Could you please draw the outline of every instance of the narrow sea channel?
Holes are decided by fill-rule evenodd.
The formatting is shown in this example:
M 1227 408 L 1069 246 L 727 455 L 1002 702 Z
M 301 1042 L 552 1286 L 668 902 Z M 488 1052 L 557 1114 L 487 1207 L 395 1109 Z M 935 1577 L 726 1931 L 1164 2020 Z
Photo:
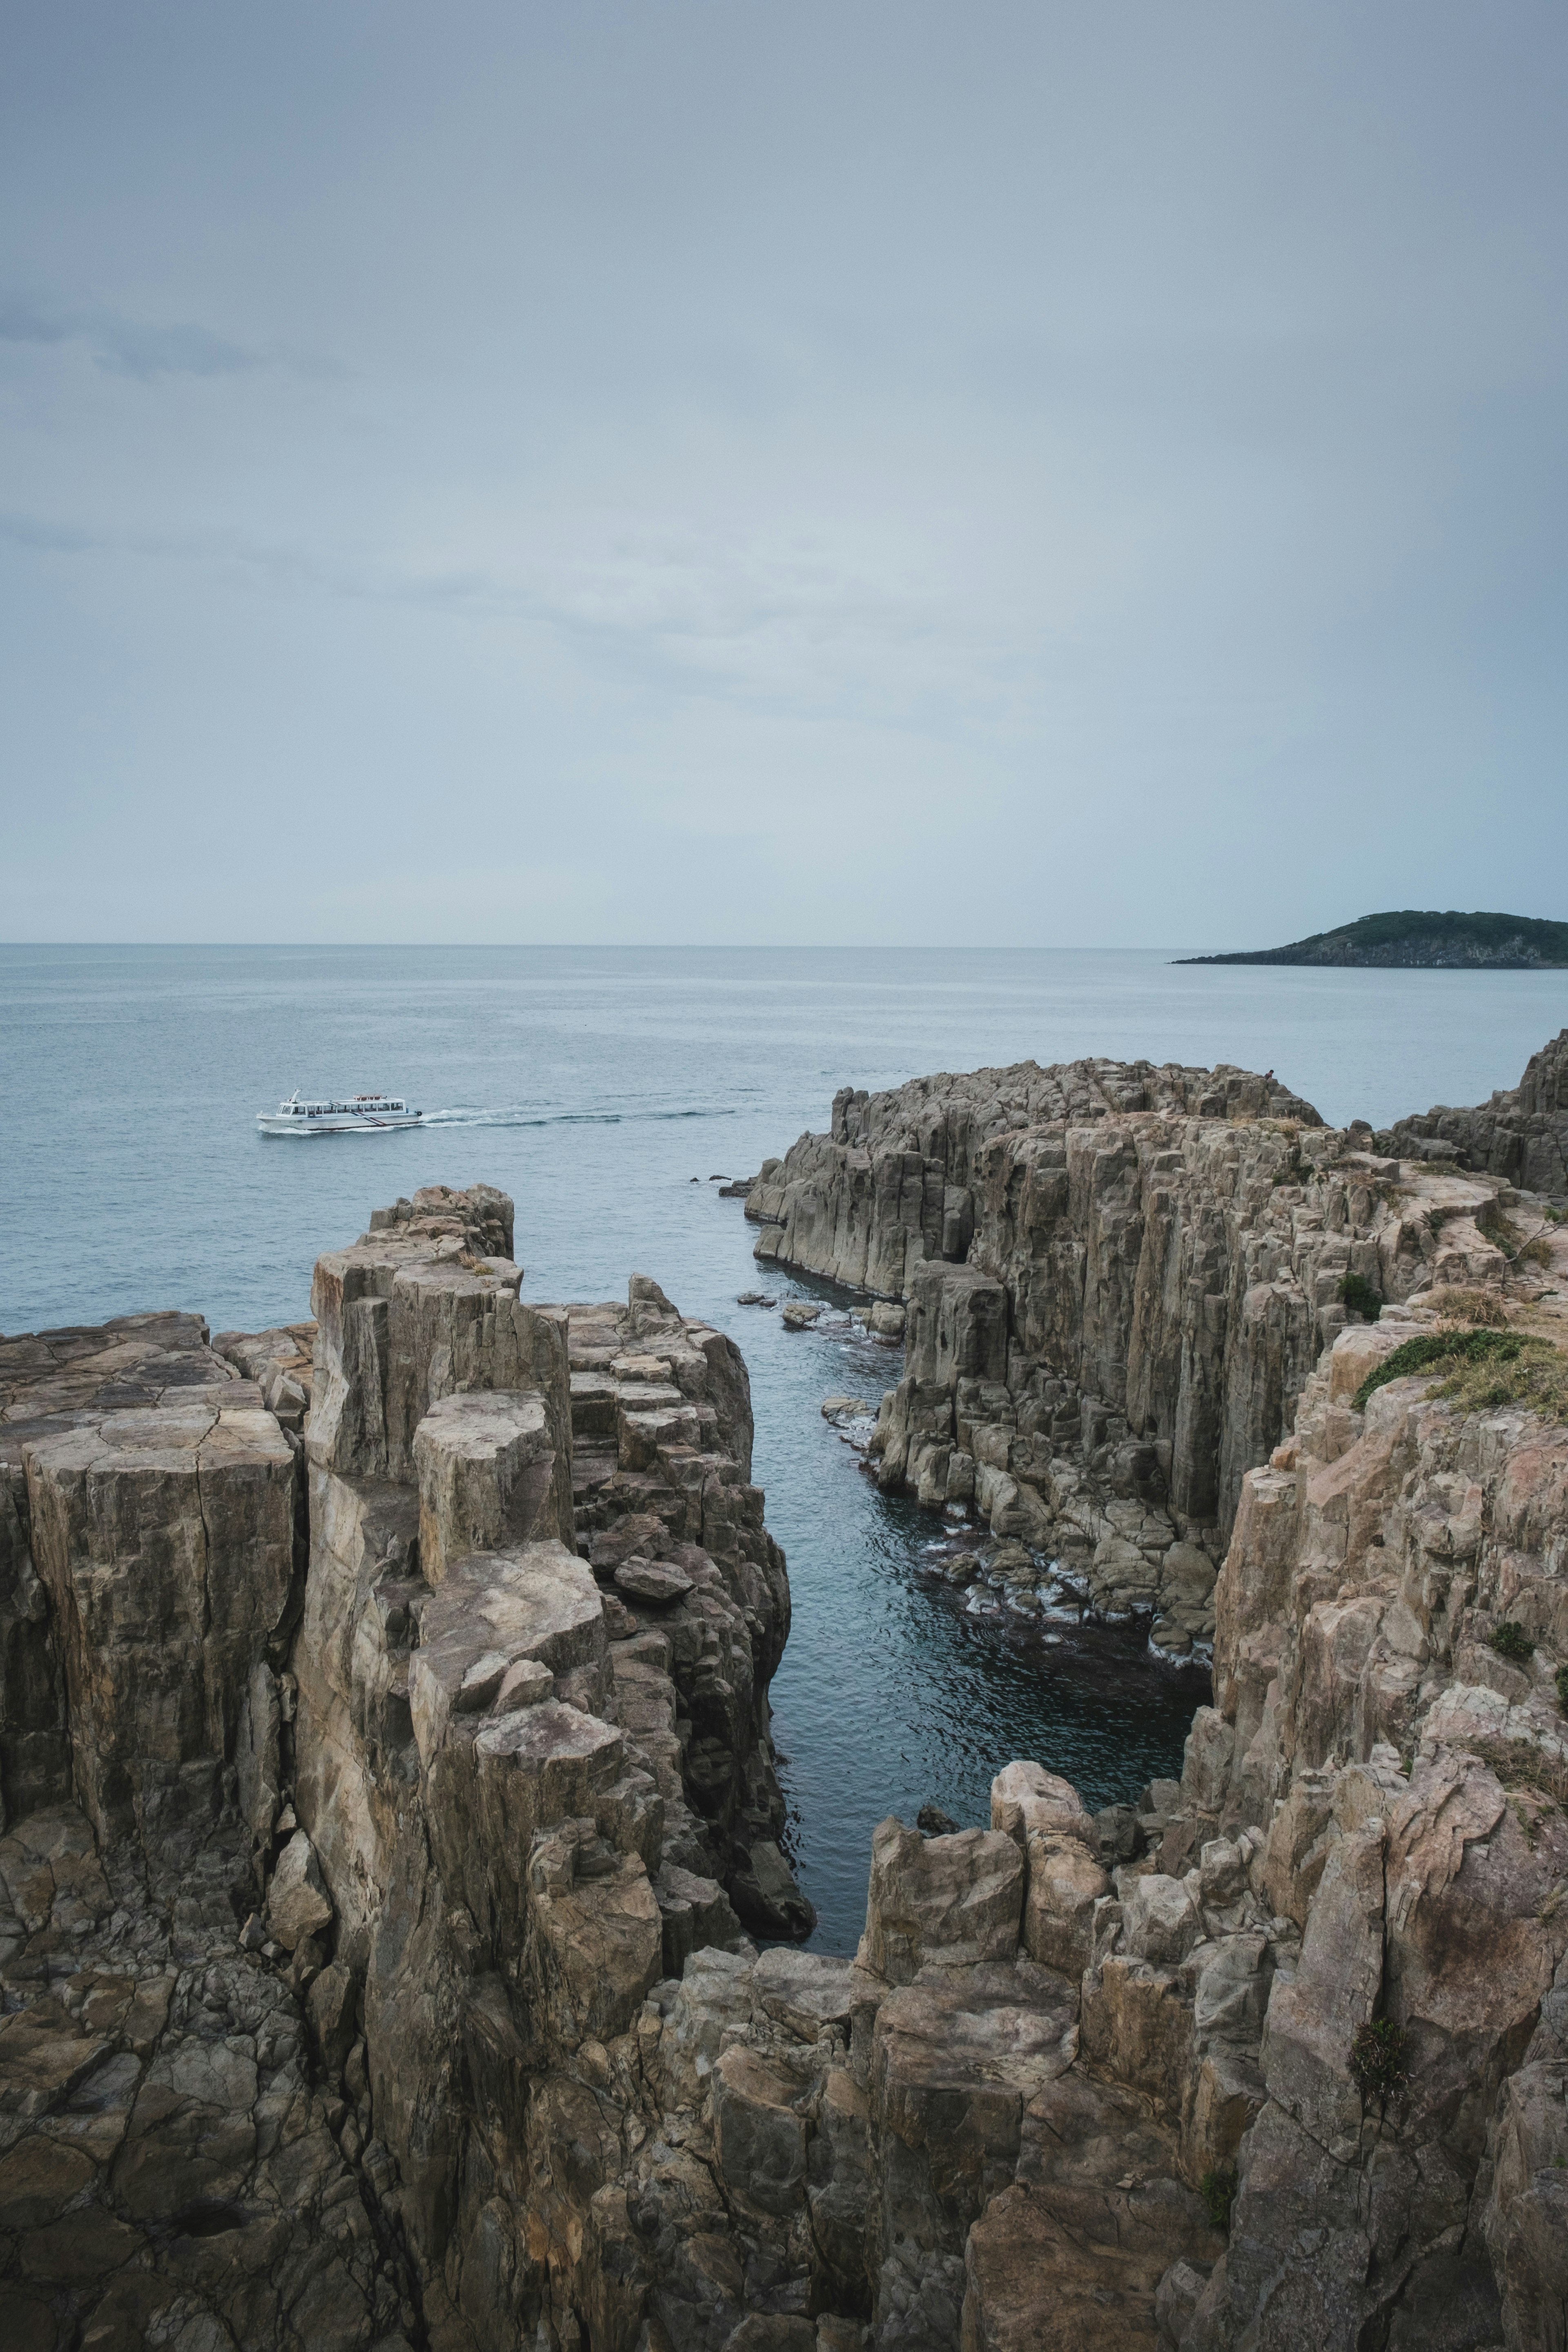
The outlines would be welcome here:
M 539 1300 L 620 1297 L 632 1270 L 652 1274 L 680 1307 L 731 1332 L 749 1360 L 768 1521 L 790 1559 L 795 1630 L 773 1690 L 795 1855 L 819 1916 L 818 1947 L 851 1950 L 861 1924 L 871 1828 L 880 1816 L 932 1802 L 965 1825 L 985 1820 L 990 1777 L 1010 1757 L 1032 1754 L 1074 1779 L 1091 1805 L 1131 1795 L 1148 1778 L 1174 1771 L 1204 1676 L 1152 1660 L 1137 1626 L 1079 1631 L 977 1612 L 933 1567 L 942 1523 L 879 1495 L 819 1407 L 833 1393 L 876 1399 L 899 1360 L 834 1314 L 808 1332 L 785 1332 L 778 1308 L 793 1294 L 847 1304 L 813 1285 L 758 1281 L 751 1228 L 710 1178 L 744 1174 L 826 1118 L 839 1085 L 886 1086 L 925 1072 L 1092 1054 L 1273 1067 L 1334 1120 L 1482 1099 L 1568 1019 L 1568 974 L 1173 969 L 1165 953 L 861 950 L 0 948 L 0 1085 L 7 1108 L 0 1329 L 9 1334 L 175 1305 L 205 1313 L 213 1328 L 258 1328 L 306 1315 L 313 1258 L 361 1232 L 371 1208 L 429 1182 L 491 1181 L 513 1194 L 525 1296 Z M 405 1092 L 432 1116 L 416 1131 L 304 1140 L 259 1139 L 254 1116 L 298 1087 L 306 1093 Z M 736 1294 L 761 1286 L 778 1305 L 742 1308 Z
M 1146 1620 L 1121 1628 L 1023 1621 L 987 1592 L 979 1614 L 964 1588 L 940 1572 L 958 1529 L 906 1498 L 880 1496 L 856 1451 L 821 1414 L 824 1399 L 848 1394 L 872 1402 L 899 1373 L 902 1355 L 852 1330 L 842 1297 L 819 1284 L 773 1279 L 761 1286 L 780 1307 L 747 1310 L 736 1332 L 750 1362 L 758 1426 L 755 1475 L 768 1492 L 768 1521 L 789 1556 L 794 1612 L 792 1638 L 773 1686 L 774 1727 L 802 1882 L 819 1912 L 816 1948 L 852 1952 L 863 1921 L 871 1829 L 889 1811 L 912 1822 L 922 1804 L 932 1802 L 963 1826 L 989 1825 L 990 1779 L 1012 1757 L 1034 1757 L 1073 1780 L 1090 1807 L 1131 1798 L 1150 1778 L 1177 1774 L 1193 1710 L 1210 1695 L 1206 1672 L 1159 1662 L 1148 1651 Z M 784 1330 L 778 1308 L 792 1296 L 825 1301 L 824 1320 L 800 1333 Z

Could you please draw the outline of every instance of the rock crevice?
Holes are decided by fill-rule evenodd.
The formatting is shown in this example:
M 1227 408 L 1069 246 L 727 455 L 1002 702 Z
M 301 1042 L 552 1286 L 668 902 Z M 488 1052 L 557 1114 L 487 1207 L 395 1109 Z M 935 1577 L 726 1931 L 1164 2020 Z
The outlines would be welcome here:
M 624 1306 L 524 1305 L 503 1196 L 422 1193 L 320 1264 L 310 1363 L 299 1328 L 209 1343 L 188 1317 L 0 1343 L 9 1506 L 0 1937 L 0 2314 L 18 2344 L 433 2352 L 1268 2352 L 1555 2346 L 1568 2296 L 1561 2180 L 1568 2175 L 1568 1432 L 1509 1400 L 1467 1403 L 1419 1376 L 1366 1385 L 1397 1346 L 1453 1324 L 1455 1266 L 1494 1318 L 1558 1341 L 1568 1238 L 1549 1222 L 1529 1277 L 1483 1231 L 1500 1188 L 1424 1162 L 1390 1175 L 1307 1121 L 1241 1134 L 1201 1103 L 1179 1148 L 1217 1255 L 1278 1245 L 1276 1150 L 1318 1138 L 1321 1232 L 1369 1244 L 1402 1278 L 1375 1322 L 1334 1314 L 1316 1232 L 1289 1277 L 1316 1329 L 1271 1452 L 1240 1469 L 1229 1539 L 1175 1499 L 1176 1446 L 1015 1351 L 1020 1317 L 1051 1312 L 1053 1247 L 1022 1306 L 994 1266 L 920 1259 L 914 1270 L 903 1438 L 968 1455 L 988 1510 L 1101 1513 L 1109 1591 L 1139 1590 L 1131 1553 L 1213 1612 L 1214 1703 L 1195 1716 L 1181 1777 L 1095 1817 L 1047 1758 L 1006 1763 L 983 1824 L 884 1820 L 872 1839 L 865 1933 L 852 1959 L 786 1941 L 810 1920 L 783 1853 L 766 1690 L 788 1631 L 788 1581 L 750 1475 L 751 1410 L 739 1354 L 637 1276 Z M 1119 1232 L 1106 1203 L 1143 1202 L 1146 1141 L 1131 1108 L 1071 1211 L 1055 1262 Z M 1108 1242 L 1092 1286 L 1104 1334 L 1134 1327 L 1142 1277 Z M 1223 1348 L 1173 1384 L 1251 1392 Z
M 784 1817 L 769 1742 L 767 1685 L 788 1633 L 788 1583 L 751 1474 L 750 1386 L 734 1347 L 635 1276 L 626 1307 L 535 1307 L 520 1300 L 510 1202 L 484 1187 L 402 1202 L 316 1267 L 313 1324 L 209 1341 L 198 1318 L 157 1316 L 0 1344 L 5 1475 L 4 1790 L 7 1834 L 0 1843 L 0 2294 L 10 2341 L 295 2346 L 574 2344 L 608 2289 L 593 2262 L 594 2199 L 650 2128 L 635 2033 L 648 1991 L 700 1948 L 755 1958 L 747 1930 L 794 1937 L 813 1924 L 779 1843 Z
M 904 1377 L 884 1401 L 872 1446 L 883 1486 L 968 1515 L 1059 1564 L 1103 1614 L 1149 1613 L 1157 1646 L 1178 1657 L 1213 1641 L 1213 1586 L 1247 1474 L 1284 1438 L 1312 1368 L 1347 1326 L 1432 1288 L 1498 1284 L 1517 1250 L 1550 1230 L 1548 1193 L 1564 1189 L 1568 1032 L 1534 1059 L 1518 1095 L 1522 1124 L 1511 1128 L 1498 1107 L 1412 1123 L 1470 1121 L 1469 1138 L 1395 1153 L 1405 1134 L 1332 1129 L 1270 1075 L 1100 1061 L 932 1076 L 879 1096 L 842 1089 L 828 1135 L 808 1135 L 762 1170 L 746 1200 L 759 1258 L 908 1303 Z

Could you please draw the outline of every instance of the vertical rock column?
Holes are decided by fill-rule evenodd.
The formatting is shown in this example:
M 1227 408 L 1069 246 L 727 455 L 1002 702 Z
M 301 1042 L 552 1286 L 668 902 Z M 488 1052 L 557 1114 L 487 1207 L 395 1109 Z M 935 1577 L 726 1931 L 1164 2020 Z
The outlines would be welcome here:
M 27 1446 L 26 1456 L 35 1559 L 53 1608 L 67 1676 L 74 1785 L 101 1841 L 134 1836 L 156 1874 L 181 1867 L 218 1815 L 231 1790 L 254 1670 L 285 1624 L 294 1576 L 294 1455 L 272 1415 L 258 1408 L 220 1409 L 195 1402 L 152 1412 L 121 1413 Z
M 337 1914 L 331 2001 L 363 2034 L 369 2116 L 421 2280 L 433 2342 L 530 2338 L 580 2247 L 580 2223 L 531 2229 L 527 2116 L 581 2042 L 622 2035 L 660 1964 L 663 1929 L 648 1872 L 658 1864 L 664 1807 L 650 1775 L 635 1767 L 615 1720 L 605 1604 L 590 1567 L 576 1553 L 565 1314 L 521 1303 L 518 1267 L 483 1246 L 510 1217 L 473 1218 L 470 1196 L 442 1193 L 378 1215 L 362 1242 L 320 1261 L 312 1297 L 319 1319 L 310 1450 L 311 1561 L 298 1649 L 297 1802 Z

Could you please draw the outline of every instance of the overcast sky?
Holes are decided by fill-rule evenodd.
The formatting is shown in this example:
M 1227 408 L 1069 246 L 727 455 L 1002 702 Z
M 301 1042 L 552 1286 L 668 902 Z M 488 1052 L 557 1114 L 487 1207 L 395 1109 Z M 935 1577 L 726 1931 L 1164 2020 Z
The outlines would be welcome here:
M 5 938 L 1268 945 L 1385 906 L 1484 907 L 1567 918 L 1568 16 L 1560 0 L 317 0 L 8 1 L 0 53 L 0 676 Z

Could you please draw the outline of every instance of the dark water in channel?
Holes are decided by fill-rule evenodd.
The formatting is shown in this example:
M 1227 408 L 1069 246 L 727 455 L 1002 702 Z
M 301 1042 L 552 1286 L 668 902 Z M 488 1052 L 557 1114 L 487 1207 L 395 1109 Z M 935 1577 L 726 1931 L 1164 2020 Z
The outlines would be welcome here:
M 845 1328 L 787 1335 L 773 1312 L 737 1307 L 738 1290 L 829 1297 L 819 1286 L 758 1280 L 739 1202 L 719 1201 L 710 1175 L 746 1173 L 826 1117 L 838 1085 L 885 1086 L 930 1070 L 1093 1053 L 1271 1066 L 1335 1120 L 1474 1100 L 1516 1079 L 1529 1054 L 1568 1020 L 1568 975 L 1172 970 L 1164 953 L 840 950 L 107 949 L 0 948 L 0 1087 L 6 1112 L 0 1191 L 0 1330 L 13 1332 L 150 1307 L 192 1307 L 217 1328 L 257 1328 L 305 1314 L 313 1256 L 361 1231 L 369 1209 L 426 1182 L 489 1181 L 514 1194 L 525 1296 L 542 1300 L 623 1296 L 629 1271 L 651 1273 L 681 1307 L 732 1332 L 749 1360 L 769 1522 L 789 1554 L 795 1627 L 773 1694 L 802 1877 L 821 1915 L 820 1945 L 849 1949 L 861 1924 L 870 1827 L 885 1812 L 933 1801 L 964 1823 L 984 1819 L 989 1778 L 1012 1755 L 1038 1756 L 1103 1803 L 1175 1767 L 1201 1679 L 1150 1661 L 1135 1633 L 1112 1629 L 1046 1649 L 1037 1634 L 972 1614 L 929 1567 L 941 1523 L 878 1496 L 818 1408 L 828 1393 L 878 1394 L 898 1357 Z M 414 1132 L 292 1142 L 258 1139 L 252 1115 L 297 1086 L 307 1093 L 404 1090 L 436 1118 Z

